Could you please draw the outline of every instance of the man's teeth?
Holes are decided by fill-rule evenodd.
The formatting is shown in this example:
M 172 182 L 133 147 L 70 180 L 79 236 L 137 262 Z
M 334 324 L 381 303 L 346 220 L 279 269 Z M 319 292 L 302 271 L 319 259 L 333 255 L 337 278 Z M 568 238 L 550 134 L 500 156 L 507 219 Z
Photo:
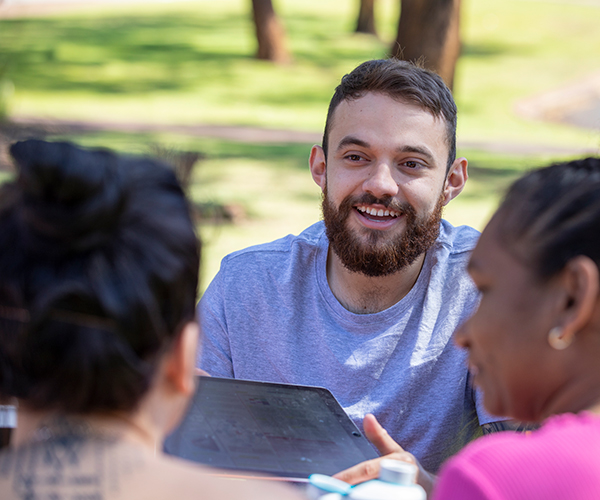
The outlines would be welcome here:
M 378 217 L 386 216 L 397 217 L 401 214 L 395 211 L 371 208 L 363 206 L 358 206 L 357 209 L 362 212 L 375 216 L 380 216 Z

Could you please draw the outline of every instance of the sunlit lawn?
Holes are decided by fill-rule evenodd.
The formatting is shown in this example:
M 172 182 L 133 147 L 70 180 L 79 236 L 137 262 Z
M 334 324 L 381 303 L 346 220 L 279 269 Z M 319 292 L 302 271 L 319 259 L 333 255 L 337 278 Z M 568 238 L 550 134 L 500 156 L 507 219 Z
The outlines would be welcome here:
M 393 38 L 397 13 L 397 0 L 378 0 L 381 40 L 352 34 L 357 1 L 351 0 L 281 0 L 274 2 L 286 27 L 295 63 L 281 67 L 253 60 L 254 42 L 248 0 L 200 0 L 186 3 L 146 4 L 81 11 L 42 18 L 0 20 L 0 64 L 8 63 L 7 76 L 16 86 L 10 109 L 14 116 L 170 124 L 241 124 L 315 131 L 322 130 L 328 101 L 341 76 L 366 59 L 385 56 L 389 41 Z M 527 0 L 464 0 L 463 5 L 463 55 L 458 65 L 455 95 L 459 108 L 459 140 L 507 143 L 506 155 L 476 150 L 458 151 L 470 158 L 471 178 L 465 192 L 447 209 L 446 216 L 455 224 L 465 223 L 481 228 L 491 213 L 504 186 L 523 170 L 550 161 L 551 155 L 518 155 L 510 152 L 510 144 L 532 143 L 552 146 L 600 148 L 600 134 L 562 125 L 534 122 L 514 115 L 515 102 L 569 83 L 600 68 L 600 7 L 574 2 L 547 2 Z M 242 205 L 247 216 L 240 224 L 202 227 L 205 244 L 204 286 L 215 273 L 222 255 L 238 248 L 298 232 L 319 218 L 320 191 L 308 174 L 307 159 L 311 144 L 245 144 L 170 134 L 128 134 L 106 133 L 69 135 L 80 144 L 109 146 L 122 151 L 148 153 L 153 145 L 204 152 L 208 158 L 198 164 L 190 191 L 192 199 Z
M 378 0 L 382 41 L 369 36 L 352 34 L 356 7 L 356 0 L 279 0 L 275 4 L 285 24 L 295 63 L 281 68 L 252 59 L 255 47 L 249 0 L 200 0 L 181 3 L 137 4 L 36 19 L 8 19 L 0 21 L 0 55 L 9 61 L 9 75 L 16 87 L 12 108 L 14 114 L 122 121 L 150 121 L 160 123 L 234 123 L 318 130 L 322 127 L 326 103 L 340 77 L 365 59 L 384 56 L 395 30 L 398 0 Z M 460 108 L 460 136 L 464 139 L 531 141 L 553 144 L 597 145 L 597 137 L 568 127 L 529 122 L 514 115 L 514 102 L 573 81 L 600 68 L 600 6 L 573 1 L 489 0 L 468 0 L 463 2 L 463 55 L 458 66 L 455 94 Z

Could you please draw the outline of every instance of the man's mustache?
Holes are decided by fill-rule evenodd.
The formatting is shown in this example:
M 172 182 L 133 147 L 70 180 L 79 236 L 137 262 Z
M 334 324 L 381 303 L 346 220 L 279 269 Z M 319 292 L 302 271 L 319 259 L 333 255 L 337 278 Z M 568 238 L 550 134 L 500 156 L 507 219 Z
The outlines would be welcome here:
M 378 198 L 369 193 L 364 193 L 363 195 L 353 198 L 348 197 L 341 203 L 349 208 L 348 209 L 357 205 L 381 205 L 388 209 L 393 210 L 402 214 L 410 214 L 414 213 L 414 208 L 407 202 L 401 202 L 390 196 Z

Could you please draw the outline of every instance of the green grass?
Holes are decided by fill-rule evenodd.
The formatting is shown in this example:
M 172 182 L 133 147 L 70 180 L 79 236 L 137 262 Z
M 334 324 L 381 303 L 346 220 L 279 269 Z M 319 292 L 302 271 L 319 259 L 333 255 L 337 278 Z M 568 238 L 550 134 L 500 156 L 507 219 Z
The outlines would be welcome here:
M 323 103 L 327 102 L 339 77 L 362 60 L 384 55 L 384 46 L 372 37 L 353 37 L 341 16 L 314 16 L 306 6 L 297 11 L 292 2 L 282 6 L 282 14 L 289 12 L 285 19 L 295 63 L 285 67 L 275 67 L 269 63 L 255 61 L 253 57 L 255 43 L 246 2 L 222 0 L 218 2 L 192 2 L 169 7 L 159 4 L 116 13 L 112 10 L 98 13 L 23 20 L 3 20 L 0 32 L 0 43 L 11 62 L 9 76 L 16 86 L 13 113 L 88 119 L 153 121 L 163 123 L 230 123 L 308 128 L 320 127 L 323 119 Z M 330 2 L 329 14 L 337 10 Z
M 515 115 L 514 110 L 517 101 L 576 82 L 580 78 L 600 70 L 600 31 L 597 26 L 600 19 L 600 5 L 581 5 L 576 2 L 552 2 L 517 0 L 496 1 L 492 0 L 474 0 L 463 4 L 463 54 L 458 66 L 456 99 L 460 112 L 459 136 L 463 138 L 482 137 L 521 142 L 535 142 L 549 144 L 577 144 L 600 149 L 600 134 L 565 126 L 528 121 Z
M 0 171 L 0 184 L 12 179 L 13 177 L 10 172 Z
M 0 21 L 0 57 L 9 60 L 8 76 L 16 86 L 11 112 L 26 115 L 119 121 L 147 121 L 159 123 L 230 123 L 321 130 L 325 107 L 340 77 L 364 60 L 385 55 L 396 26 L 397 0 L 379 0 L 379 29 L 384 42 L 369 36 L 352 34 L 357 3 L 350 0 L 281 0 L 275 4 L 285 25 L 295 63 L 281 67 L 253 60 L 255 44 L 247 0 L 201 0 L 193 2 L 128 6 L 33 19 L 6 19 Z M 458 64 L 455 94 L 460 110 L 459 134 L 463 139 L 500 140 L 599 147 L 600 141 L 597 135 L 566 126 L 533 122 L 514 116 L 514 102 L 571 82 L 600 68 L 598 53 L 600 49 L 599 6 L 564 2 L 474 0 L 462 4 L 463 55 Z

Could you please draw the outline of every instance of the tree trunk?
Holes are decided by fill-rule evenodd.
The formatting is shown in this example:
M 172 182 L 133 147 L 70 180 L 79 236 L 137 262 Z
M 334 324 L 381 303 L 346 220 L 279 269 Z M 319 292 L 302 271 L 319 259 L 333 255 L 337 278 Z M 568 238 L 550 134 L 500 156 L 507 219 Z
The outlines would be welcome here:
M 271 61 L 278 63 L 289 63 L 290 57 L 286 44 L 286 38 L 284 29 L 275 12 L 271 0 L 252 0 L 253 12 L 253 17 L 256 30 L 256 36 L 258 44 L 258 48 L 256 58 Z
M 362 33 L 372 34 L 377 36 L 376 28 L 375 23 L 374 10 L 375 0 L 360 0 L 360 4 L 358 18 L 356 27 L 355 32 Z
M 421 60 L 425 67 L 438 73 L 446 83 L 451 90 L 453 88 L 455 68 L 460 52 L 461 47 L 459 29 L 460 0 L 401 0 L 401 7 L 396 42 L 392 48 L 391 55 L 404 60 L 414 61 Z

